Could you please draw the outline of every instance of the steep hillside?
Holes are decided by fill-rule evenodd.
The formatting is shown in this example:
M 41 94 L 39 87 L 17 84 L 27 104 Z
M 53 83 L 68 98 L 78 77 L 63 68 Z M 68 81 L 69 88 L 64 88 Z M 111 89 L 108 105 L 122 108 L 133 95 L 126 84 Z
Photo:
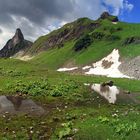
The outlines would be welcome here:
M 17 29 L 15 34 L 13 38 L 9 40 L 3 48 L 4 49 L 0 50 L 0 57 L 4 57 L 6 58 L 10 57 L 14 55 L 20 51 L 22 51 L 20 50 L 24 51 L 32 45 L 32 42 L 29 41 L 24 39 L 24 37 L 20 29 Z
M 41 52 L 44 51 L 54 48 L 60 48 L 64 47 L 66 42 L 79 40 L 79 38 L 83 37 L 91 32 L 92 32 L 96 29 L 102 26 L 102 20 L 109 20 L 111 22 L 118 22 L 118 18 L 114 16 L 109 15 L 107 12 L 104 12 L 98 20 L 94 21 L 90 19 L 86 18 L 81 18 L 71 23 L 69 23 L 65 25 L 61 28 L 52 32 L 49 34 L 41 37 L 35 41 L 32 47 L 27 53 L 28 54 L 36 54 Z
M 108 17 L 103 17 L 104 13 L 98 20 L 94 21 L 85 18 L 79 19 L 76 21 L 72 23 L 70 23 L 66 25 L 60 29 L 53 32 L 48 35 L 44 36 L 40 38 L 36 41 L 35 42 L 30 50 L 27 54 L 31 54 L 34 55 L 39 53 L 37 52 L 42 52 L 32 60 L 31 61 L 41 66 L 47 66 L 50 68 L 57 69 L 55 68 L 63 67 L 82 66 L 96 62 L 105 57 L 113 51 L 113 49 L 117 49 L 119 50 L 120 58 L 121 61 L 128 59 L 134 58 L 140 55 L 140 24 L 133 24 L 121 22 L 118 21 L 117 18 L 109 15 Z M 66 33 L 67 30 L 71 30 L 67 32 Z M 46 51 L 43 50 L 48 50 Z
M 86 18 L 78 19 L 77 21 L 70 23 L 59 29 L 45 36 L 41 37 L 30 47 L 22 49 L 19 47 L 17 50 L 17 45 L 11 45 L 15 42 L 19 44 L 23 41 L 23 36 L 18 34 L 11 41 L 10 45 L 16 53 L 10 53 L 10 49 L 8 47 L 4 47 L 8 53 L 7 58 L 10 54 L 10 59 L 0 58 L 0 136 L 0 140 L 21 140 L 19 139 L 32 140 L 85 140 L 139 140 L 140 136 L 140 80 L 132 79 L 132 77 L 140 79 L 140 24 L 131 24 L 119 22 L 117 17 L 111 16 L 105 12 L 101 16 L 96 22 Z M 31 60 L 24 62 L 26 61 L 17 60 L 12 57 L 25 60 L 32 58 Z
M 46 67 L 50 69 L 56 70 L 60 68 L 68 68 L 79 67 L 74 73 L 86 74 L 88 73 L 93 74 L 99 74 L 103 73 L 106 76 L 117 77 L 113 75 L 115 74 L 110 73 L 110 69 L 112 72 L 114 68 L 116 72 L 120 73 L 124 73 L 118 75 L 124 75 L 124 77 L 129 77 L 133 78 L 134 77 L 139 78 L 140 72 L 140 65 L 139 67 L 140 60 L 135 61 L 135 66 L 128 64 L 131 59 L 132 63 L 134 58 L 134 61 L 136 57 L 140 56 L 140 24 L 135 24 L 120 22 L 117 17 L 110 15 L 105 11 L 100 17 L 100 18 L 94 21 L 87 18 L 81 18 L 71 23 L 66 24 L 61 28 L 52 32 L 49 34 L 41 37 L 35 41 L 31 47 L 22 51 L 18 51 L 14 56 L 15 57 L 22 60 L 28 60 L 34 58 L 30 62 L 39 66 L 40 67 Z M 107 59 L 115 49 L 118 52 L 115 61 L 111 59 Z M 106 61 L 106 65 L 111 64 L 110 67 L 103 66 L 104 58 Z M 83 67 L 90 66 L 86 71 L 83 71 Z M 131 67 L 131 70 L 126 70 L 125 67 L 127 66 Z M 95 64 L 97 61 L 101 64 L 98 66 Z M 97 66 L 97 69 L 93 69 L 93 66 Z M 99 72 L 95 72 L 96 70 L 103 70 Z M 117 65 L 113 64 L 117 62 Z M 137 73 L 136 75 L 135 70 Z

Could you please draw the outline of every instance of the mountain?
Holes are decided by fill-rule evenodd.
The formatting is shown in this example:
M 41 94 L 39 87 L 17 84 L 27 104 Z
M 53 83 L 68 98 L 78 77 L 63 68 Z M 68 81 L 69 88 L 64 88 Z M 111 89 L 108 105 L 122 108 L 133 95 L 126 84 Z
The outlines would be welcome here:
M 28 48 L 21 51 L 20 47 L 17 49 L 12 49 L 17 51 L 14 57 L 23 60 L 27 60 L 31 59 L 30 62 L 41 67 L 46 67 L 50 69 L 61 71 L 69 71 L 75 73 L 85 74 L 100 75 L 111 77 L 116 77 L 135 78 L 140 79 L 140 47 L 140 24 L 127 23 L 119 21 L 118 17 L 113 16 L 106 12 L 105 12 L 96 20 L 92 20 L 88 18 L 81 18 L 77 20 L 67 24 L 60 28 L 44 36 L 39 37 L 32 45 L 31 47 L 26 47 Z M 10 53 L 13 51 L 9 50 L 8 52 Z M 135 62 L 135 64 L 132 63 Z
M 78 19 L 75 21 L 71 23 L 69 23 L 65 25 L 61 28 L 52 32 L 49 34 L 41 37 L 35 41 L 32 47 L 28 52 L 28 54 L 37 54 L 43 51 L 44 51 L 54 48 L 52 49 L 59 47 L 57 48 L 62 48 L 66 42 L 73 40 L 77 40 L 83 36 L 91 32 L 92 32 L 98 28 L 102 26 L 102 20 L 108 20 L 112 22 L 118 22 L 118 18 L 115 16 L 113 16 L 106 12 L 104 12 L 98 20 L 94 21 L 88 18 L 82 18 Z
M 32 43 L 32 42 L 29 41 L 24 39 L 24 37 L 20 29 L 18 29 L 20 28 L 16 29 L 16 32 L 12 39 L 9 40 L 3 48 L 4 49 L 0 50 L 0 57 L 6 57 L 4 58 L 10 57 L 14 55 L 20 51 L 22 50 L 26 50 L 27 48 L 31 47 Z

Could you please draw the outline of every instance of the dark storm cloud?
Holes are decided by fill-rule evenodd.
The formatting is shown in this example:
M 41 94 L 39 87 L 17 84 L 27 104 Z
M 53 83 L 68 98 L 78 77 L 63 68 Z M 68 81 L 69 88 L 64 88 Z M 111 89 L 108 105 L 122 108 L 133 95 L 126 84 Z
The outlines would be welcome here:
M 67 13 L 69 13 L 73 11 L 74 5 L 74 0 L 0 0 L 0 23 L 2 24 L 7 22 L 8 23 L 12 22 L 12 20 L 11 15 L 20 16 L 24 17 L 31 21 L 32 22 L 39 24 L 43 23 L 47 17 L 48 21 L 50 19 L 48 18 L 53 18 L 60 19 L 67 18 Z
M 62 26 L 65 23 L 70 22 L 80 17 L 88 17 L 92 19 L 97 19 L 103 11 L 107 11 L 108 9 L 107 5 L 108 6 L 113 8 L 114 9 L 113 13 L 119 13 L 121 8 L 126 7 L 130 7 L 126 9 L 132 9 L 132 5 L 129 4 L 127 0 L 0 0 L 0 29 L 2 29 L 2 33 L 0 33 L 0 48 L 14 35 L 16 28 L 21 28 L 22 31 L 26 39 L 32 40 L 33 41 L 39 37 L 39 36 L 44 35 L 57 28 Z M 123 5 L 124 1 L 126 1 L 126 6 Z M 104 1 L 105 5 L 102 5 Z

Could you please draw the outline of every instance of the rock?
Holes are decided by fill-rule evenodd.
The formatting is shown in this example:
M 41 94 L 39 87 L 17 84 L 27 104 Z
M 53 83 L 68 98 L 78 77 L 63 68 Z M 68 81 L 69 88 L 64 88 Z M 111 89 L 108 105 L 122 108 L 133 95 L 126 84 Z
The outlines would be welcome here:
M 123 61 L 121 65 L 119 66 L 119 70 L 126 75 L 130 76 L 131 78 L 140 79 L 140 56 L 138 56 L 136 57 L 131 59 L 127 59 Z
M 111 15 L 107 12 L 103 12 L 100 17 L 101 19 L 105 19 L 109 17 Z
M 140 44 L 140 37 L 138 37 L 132 36 L 134 37 L 130 37 L 126 38 L 124 42 L 123 41 L 123 45 L 124 45 L 127 46 L 125 45 L 136 44 Z
M 117 16 L 113 16 L 111 15 L 107 12 L 103 12 L 100 17 L 99 20 L 102 19 L 107 19 L 113 22 L 118 22 L 119 20 Z
M 24 39 L 24 37 L 20 29 L 18 29 L 20 28 L 16 29 L 16 32 L 12 39 L 9 40 L 3 48 L 4 49 L 0 50 L 0 57 L 7 58 L 12 56 L 22 50 L 22 51 L 26 49 L 27 48 L 31 47 L 32 43 L 32 42 L 29 41 Z
M 131 94 L 131 92 L 129 91 L 124 91 L 125 94 Z
M 107 86 L 111 86 L 109 87 L 113 86 L 114 82 L 112 81 L 107 81 L 109 82 L 104 82 L 100 85 L 104 87 Z

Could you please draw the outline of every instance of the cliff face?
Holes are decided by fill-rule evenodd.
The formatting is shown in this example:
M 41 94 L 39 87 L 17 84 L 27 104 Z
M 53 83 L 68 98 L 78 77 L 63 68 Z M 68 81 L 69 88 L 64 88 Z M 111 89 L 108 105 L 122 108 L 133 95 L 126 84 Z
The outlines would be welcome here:
M 22 50 L 24 50 L 32 46 L 32 42 L 29 41 L 24 39 L 24 37 L 20 29 L 16 29 L 16 32 L 12 39 L 9 40 L 3 48 L 4 49 L 0 50 L 0 57 L 2 57 L 7 58 L 12 56 L 18 52 Z

